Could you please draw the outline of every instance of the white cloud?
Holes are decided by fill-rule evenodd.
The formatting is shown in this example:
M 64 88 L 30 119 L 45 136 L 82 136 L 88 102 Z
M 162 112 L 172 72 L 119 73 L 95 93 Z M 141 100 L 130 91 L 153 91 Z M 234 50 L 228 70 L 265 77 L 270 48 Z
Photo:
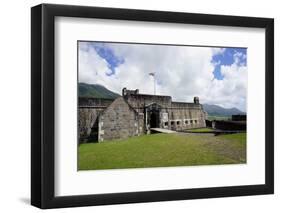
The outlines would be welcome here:
M 106 61 L 95 52 L 94 48 L 87 48 L 87 43 L 80 43 L 79 60 L 79 81 L 81 82 L 102 84 L 109 89 L 120 94 L 123 87 L 130 89 L 139 89 L 141 93 L 148 93 L 153 94 L 153 78 L 148 74 L 151 72 L 156 72 L 157 86 L 157 94 L 162 95 L 170 95 L 176 101 L 182 101 L 191 102 L 194 96 L 199 96 L 202 103 L 206 103 L 217 104 L 226 107 L 236 107 L 245 111 L 246 101 L 247 70 L 245 65 L 239 65 L 240 56 L 236 55 L 234 59 L 235 63 L 230 66 L 225 66 L 221 65 L 221 69 L 224 79 L 220 80 L 214 79 L 213 71 L 217 64 L 212 63 L 212 57 L 216 54 L 223 54 L 226 48 L 192 47 L 188 47 L 153 45 L 131 45 L 111 43 L 105 46 L 112 49 L 115 55 L 125 60 L 123 64 L 119 65 L 115 70 L 115 75 L 106 76 L 106 73 L 111 73 Z
M 212 50 L 213 55 L 223 54 L 225 52 L 226 48 L 211 48 Z

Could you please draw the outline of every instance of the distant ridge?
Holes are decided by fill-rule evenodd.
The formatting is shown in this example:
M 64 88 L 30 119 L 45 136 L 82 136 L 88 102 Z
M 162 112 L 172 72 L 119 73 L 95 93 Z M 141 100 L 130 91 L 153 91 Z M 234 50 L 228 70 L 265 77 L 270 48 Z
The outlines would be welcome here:
M 239 114 L 245 114 L 247 113 L 243 112 L 240 110 L 234 107 L 235 108 L 224 108 L 217 105 L 203 104 L 203 106 L 204 110 L 209 114 L 207 115 L 214 116 L 229 116 Z
M 97 84 L 93 84 L 79 83 L 79 97 L 91 97 L 98 98 L 111 99 L 115 99 L 118 97 L 120 97 L 120 95 L 109 90 L 105 87 L 101 85 Z

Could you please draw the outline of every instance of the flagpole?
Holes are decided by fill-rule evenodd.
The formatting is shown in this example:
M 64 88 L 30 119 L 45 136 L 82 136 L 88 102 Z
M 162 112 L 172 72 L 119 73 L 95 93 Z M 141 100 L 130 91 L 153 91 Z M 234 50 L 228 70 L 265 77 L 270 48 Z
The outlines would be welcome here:
M 156 85 L 155 74 L 154 77 L 154 95 L 156 95 Z
M 154 95 L 156 95 L 156 85 L 155 72 L 151 72 L 151 73 L 148 74 L 152 76 L 153 76 L 154 80 Z

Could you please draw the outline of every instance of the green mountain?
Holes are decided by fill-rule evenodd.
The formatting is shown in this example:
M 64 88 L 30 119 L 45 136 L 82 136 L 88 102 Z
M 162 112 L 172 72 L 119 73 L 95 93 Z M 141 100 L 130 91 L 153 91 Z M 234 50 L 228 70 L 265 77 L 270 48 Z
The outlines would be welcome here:
M 224 108 L 217 105 L 203 104 L 203 106 L 204 110 L 209 114 L 207 115 L 214 116 L 229 116 L 239 114 L 246 114 L 246 113 L 241 111 L 238 109 L 234 107 L 235 108 Z
M 79 97 L 91 97 L 100 98 L 111 99 L 115 99 L 118 97 L 120 97 L 120 95 L 109 90 L 103 86 L 98 84 L 93 84 L 79 83 Z

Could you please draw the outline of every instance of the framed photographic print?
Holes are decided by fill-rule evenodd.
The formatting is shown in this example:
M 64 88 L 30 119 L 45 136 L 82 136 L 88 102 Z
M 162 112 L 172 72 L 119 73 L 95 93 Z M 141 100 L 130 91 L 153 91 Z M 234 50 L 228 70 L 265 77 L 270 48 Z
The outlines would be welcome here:
M 244 17 L 186 13 L 43 4 L 31 8 L 31 58 L 32 94 L 31 187 L 31 204 L 40 208 L 51 208 L 98 205 L 161 201 L 265 194 L 274 193 L 274 20 L 269 18 Z

